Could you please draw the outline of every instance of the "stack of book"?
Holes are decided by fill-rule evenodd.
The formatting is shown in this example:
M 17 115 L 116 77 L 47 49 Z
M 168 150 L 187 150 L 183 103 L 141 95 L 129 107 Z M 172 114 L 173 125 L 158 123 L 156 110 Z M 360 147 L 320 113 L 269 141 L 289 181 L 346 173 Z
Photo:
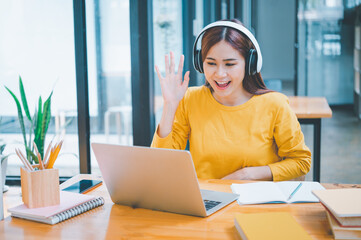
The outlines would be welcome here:
M 320 201 L 326 209 L 327 217 L 335 239 L 361 239 L 361 189 L 353 189 L 350 188 L 346 189 L 338 189 L 318 190 L 314 190 L 313 193 Z

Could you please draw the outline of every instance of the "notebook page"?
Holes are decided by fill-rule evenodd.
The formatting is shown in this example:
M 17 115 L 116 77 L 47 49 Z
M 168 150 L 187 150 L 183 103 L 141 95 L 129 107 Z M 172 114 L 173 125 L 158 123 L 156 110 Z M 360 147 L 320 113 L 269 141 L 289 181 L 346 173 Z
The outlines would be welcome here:
M 273 203 L 286 202 L 286 198 L 281 191 L 274 182 L 259 182 L 255 183 L 235 184 L 230 185 L 233 192 L 240 195 L 237 201 L 240 204 L 252 204 L 269 203 Z
M 43 218 L 47 218 L 54 215 L 72 208 L 86 202 L 96 198 L 96 196 L 81 194 L 68 192 L 64 191 L 60 191 L 60 205 L 38 208 L 28 208 L 23 204 L 19 206 L 12 208 L 8 210 L 10 213 L 15 213 L 18 215 L 22 215 L 32 217 Z
M 289 201 L 290 203 L 297 202 L 319 202 L 318 198 L 313 195 L 312 190 L 320 190 L 325 188 L 318 182 L 306 181 L 282 181 L 284 182 L 279 182 L 275 183 L 278 187 L 283 193 L 286 197 L 286 199 L 290 196 L 292 192 L 296 189 L 299 184 L 302 183 L 302 185 L 292 197 Z

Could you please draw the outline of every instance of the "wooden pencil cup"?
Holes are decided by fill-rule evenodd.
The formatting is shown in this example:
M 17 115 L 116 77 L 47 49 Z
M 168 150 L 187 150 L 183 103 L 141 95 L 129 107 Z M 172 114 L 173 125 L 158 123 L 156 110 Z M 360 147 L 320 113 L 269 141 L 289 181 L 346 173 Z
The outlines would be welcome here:
M 59 177 L 59 173 L 58 169 L 47 169 L 35 171 L 29 171 L 22 167 L 21 170 L 21 181 L 22 199 L 25 205 L 29 208 L 35 208 L 51 206 L 60 204 L 60 196 Z

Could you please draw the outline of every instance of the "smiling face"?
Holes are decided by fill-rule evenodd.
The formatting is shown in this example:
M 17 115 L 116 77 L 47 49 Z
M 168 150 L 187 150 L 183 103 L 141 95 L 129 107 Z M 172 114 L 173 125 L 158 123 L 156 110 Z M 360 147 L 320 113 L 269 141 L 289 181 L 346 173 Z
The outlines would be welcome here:
M 215 99 L 222 104 L 232 106 L 241 104 L 248 100 L 251 96 L 248 92 L 244 90 L 242 83 L 245 76 L 245 58 L 241 55 L 239 51 L 234 48 L 228 43 L 222 40 L 210 48 L 204 60 L 203 65 L 204 72 L 206 80 L 211 86 L 214 91 L 212 93 Z

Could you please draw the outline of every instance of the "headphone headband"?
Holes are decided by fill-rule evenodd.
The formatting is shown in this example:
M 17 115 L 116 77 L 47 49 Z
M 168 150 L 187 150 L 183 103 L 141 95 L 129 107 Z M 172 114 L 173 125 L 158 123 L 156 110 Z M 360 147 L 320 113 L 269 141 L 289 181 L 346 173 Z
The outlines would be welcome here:
M 256 51 L 257 51 L 257 72 L 261 72 L 260 71 L 262 67 L 262 56 L 259 45 L 257 41 L 253 35 L 248 29 L 241 25 L 240 24 L 229 21 L 217 21 L 210 24 L 209 24 L 202 29 L 198 35 L 194 43 L 193 49 L 193 53 L 195 53 L 197 49 L 197 44 L 200 37 L 202 36 L 204 32 L 211 28 L 220 26 L 233 28 L 241 32 L 247 36 L 254 46 Z M 194 60 L 193 58 L 193 62 L 194 64 Z

